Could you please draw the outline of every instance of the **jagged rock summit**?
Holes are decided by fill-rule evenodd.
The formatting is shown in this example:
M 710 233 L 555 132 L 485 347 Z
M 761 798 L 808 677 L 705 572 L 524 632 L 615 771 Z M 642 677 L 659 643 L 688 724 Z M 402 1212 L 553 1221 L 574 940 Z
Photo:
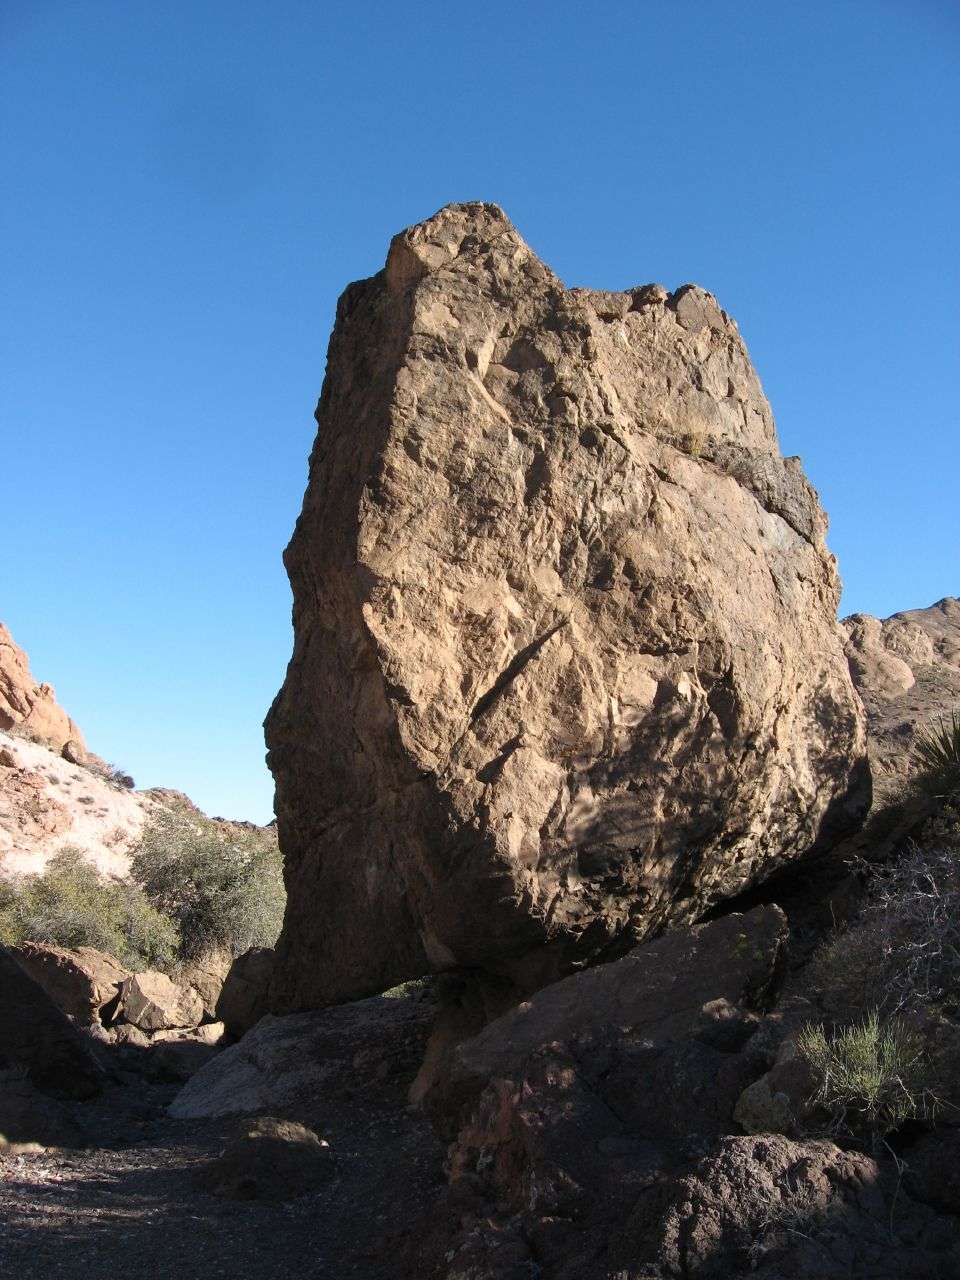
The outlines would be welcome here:
M 59 752 L 68 741 L 76 742 L 79 751 L 83 751 L 83 739 L 79 728 L 57 703 L 54 689 L 48 683 L 38 683 L 31 674 L 27 655 L 15 642 L 7 626 L 0 621 L 0 731 L 16 728 L 29 733 L 37 740 Z
M 428 971 L 464 966 L 498 974 L 528 990 L 595 959 L 616 954 L 661 927 L 688 921 L 858 822 L 870 795 L 862 707 L 853 689 L 836 618 L 839 578 L 824 541 L 826 518 L 798 460 L 780 456 L 771 412 L 735 324 L 705 290 L 648 285 L 616 293 L 567 288 L 531 251 L 496 205 L 452 205 L 393 239 L 384 271 L 348 287 L 338 305 L 302 514 L 285 558 L 293 589 L 295 644 L 286 679 L 266 721 L 290 903 L 272 981 L 277 1011 L 354 998 Z

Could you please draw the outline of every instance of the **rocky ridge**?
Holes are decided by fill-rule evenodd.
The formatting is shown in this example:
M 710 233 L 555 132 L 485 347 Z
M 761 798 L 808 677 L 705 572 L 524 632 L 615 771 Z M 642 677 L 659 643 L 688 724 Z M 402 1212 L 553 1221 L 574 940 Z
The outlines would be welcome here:
M 848 638 L 846 647 L 853 678 L 868 713 L 871 763 L 876 787 L 883 795 L 895 793 L 905 780 L 911 765 L 911 754 L 918 732 L 960 713 L 960 599 L 946 597 L 927 608 L 901 611 L 882 621 L 868 614 L 854 614 L 841 622 Z

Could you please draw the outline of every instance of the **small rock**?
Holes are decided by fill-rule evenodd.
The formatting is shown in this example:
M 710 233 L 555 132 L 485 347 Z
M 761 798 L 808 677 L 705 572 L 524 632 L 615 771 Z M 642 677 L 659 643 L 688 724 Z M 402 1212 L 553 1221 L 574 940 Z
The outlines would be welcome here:
M 69 762 L 78 765 L 84 765 L 86 758 L 86 753 L 81 744 L 76 739 L 71 739 L 64 743 L 61 752 L 62 757 Z
M 203 1024 L 189 1030 L 175 1029 L 157 1031 L 152 1038 L 152 1043 L 157 1044 L 163 1042 L 187 1042 L 210 1046 L 218 1045 L 223 1039 L 226 1032 L 225 1023 L 217 1021 Z
M 744 1090 L 734 1108 L 733 1118 L 747 1134 L 773 1133 L 788 1135 L 796 1133 L 802 1120 L 808 1115 L 815 1082 L 811 1070 L 798 1053 L 793 1037 L 783 1040 L 772 1069 Z
M 295 1122 L 263 1117 L 244 1129 L 227 1147 L 221 1156 L 203 1171 L 202 1181 L 214 1195 L 237 1200 L 289 1200 L 316 1190 L 328 1180 L 333 1171 L 334 1159 L 328 1144 L 313 1131 Z
M 148 1048 L 151 1042 L 148 1036 L 136 1026 L 130 1023 L 120 1023 L 111 1028 L 111 1032 L 115 1045 L 128 1046 L 135 1048 Z

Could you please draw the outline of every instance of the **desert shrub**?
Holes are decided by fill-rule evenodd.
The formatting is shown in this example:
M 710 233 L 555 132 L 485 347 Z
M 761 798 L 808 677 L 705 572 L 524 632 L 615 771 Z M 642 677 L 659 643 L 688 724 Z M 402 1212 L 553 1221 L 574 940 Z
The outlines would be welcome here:
M 807 983 L 817 991 L 827 1011 L 844 1014 L 873 1004 L 888 1013 L 915 1007 L 951 1006 L 960 1003 L 960 858 L 954 846 L 927 848 L 913 843 L 896 862 L 868 869 L 869 882 L 858 922 L 826 942 L 815 954 L 807 971 Z
M 932 1115 L 937 1104 L 929 1087 L 930 1069 L 921 1039 L 897 1018 L 883 1020 L 875 1009 L 861 1021 L 842 1028 L 830 1035 L 821 1026 L 807 1025 L 798 1038 L 797 1049 L 811 1069 L 817 1084 L 813 1099 L 829 1116 L 831 1130 L 847 1133 L 867 1133 L 881 1137 L 902 1126 L 908 1120 Z
M 120 766 L 108 762 L 92 754 L 88 754 L 82 761 L 82 767 L 102 780 L 115 789 L 124 790 L 131 790 L 135 788 L 135 782 L 132 776 Z
M 131 872 L 153 905 L 176 923 L 181 939 L 181 959 L 191 960 L 214 948 L 227 948 L 236 955 L 254 946 L 272 947 L 280 931 L 285 903 L 281 858 L 274 831 L 213 821 L 187 806 L 166 806 L 158 808 L 145 827 L 139 843 L 132 852 Z
M 131 790 L 135 788 L 135 782 L 132 776 L 125 770 L 121 767 L 116 765 L 108 765 L 106 779 L 110 785 L 123 790 Z
M 960 715 L 954 712 L 949 721 L 941 718 L 936 726 L 930 725 L 919 733 L 914 747 L 913 758 L 915 769 L 913 777 L 914 785 L 927 794 L 942 798 L 960 798 Z
M 50 861 L 42 874 L 0 884 L 0 941 L 13 946 L 28 940 L 70 948 L 89 946 L 110 953 L 130 969 L 164 968 L 173 962 L 180 942 L 175 924 L 158 911 L 134 883 L 104 877 L 76 849 L 65 848 Z

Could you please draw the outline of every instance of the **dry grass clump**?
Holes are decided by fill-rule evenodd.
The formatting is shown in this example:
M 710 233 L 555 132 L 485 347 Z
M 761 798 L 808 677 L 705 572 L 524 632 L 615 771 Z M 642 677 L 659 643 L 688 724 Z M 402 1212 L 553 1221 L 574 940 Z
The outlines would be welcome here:
M 931 1070 L 922 1039 L 898 1018 L 882 1019 L 876 1009 L 859 1022 L 841 1028 L 829 1035 L 821 1026 L 809 1025 L 799 1035 L 796 1047 L 809 1066 L 818 1085 L 812 1099 L 828 1116 L 830 1130 L 836 1133 L 884 1136 L 912 1119 L 933 1117 L 937 1104 L 929 1085 Z

